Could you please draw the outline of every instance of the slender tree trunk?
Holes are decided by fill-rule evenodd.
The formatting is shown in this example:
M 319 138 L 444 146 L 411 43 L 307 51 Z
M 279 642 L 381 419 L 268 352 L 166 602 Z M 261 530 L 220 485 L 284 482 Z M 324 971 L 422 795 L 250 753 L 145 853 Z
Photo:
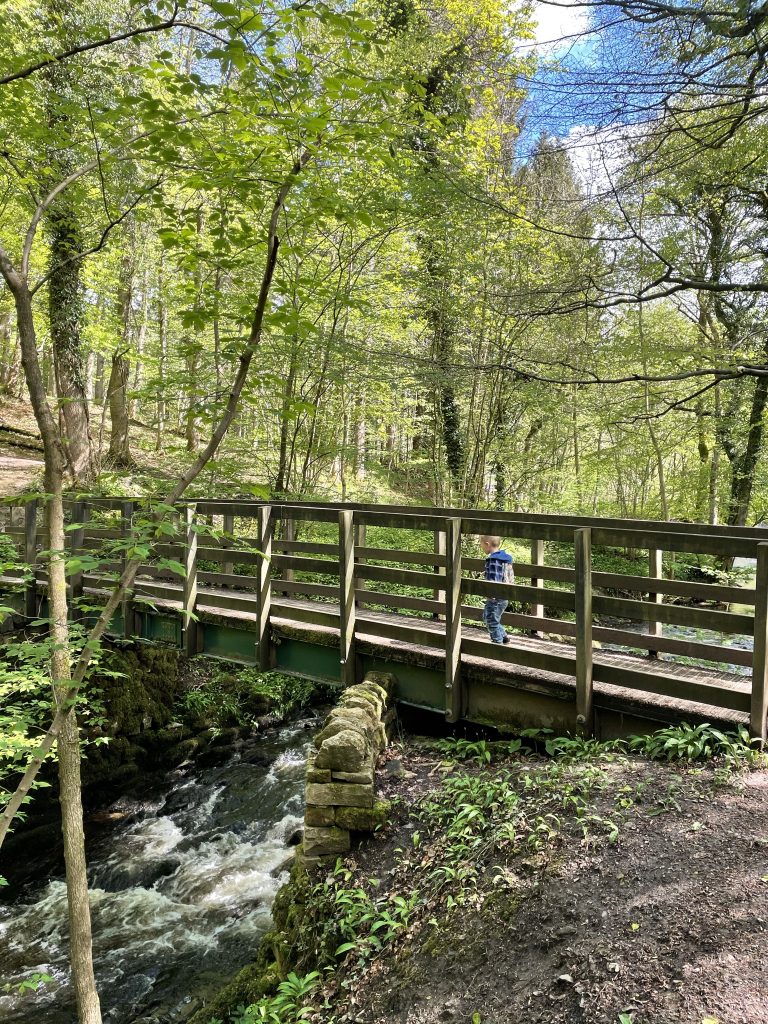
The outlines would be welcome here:
M 298 337 L 293 335 L 291 345 L 289 369 L 283 394 L 281 410 L 278 466 L 275 483 L 275 494 L 280 495 L 285 494 L 288 483 L 288 468 L 287 463 L 289 422 L 294 398 L 296 377 L 298 364 Z
M 90 432 L 81 333 L 83 313 L 80 254 L 85 247 L 73 190 L 69 189 L 59 195 L 46 214 L 49 238 L 49 319 L 55 386 L 59 402 L 61 433 L 67 455 L 67 472 L 76 486 L 88 486 L 95 477 L 95 463 Z M 66 103 L 72 102 L 72 71 L 66 64 L 54 63 L 45 72 L 48 129 L 52 139 L 65 140 L 70 129 Z M 70 37 L 75 35 L 72 7 L 62 0 L 45 0 L 42 13 L 46 21 Z M 58 181 L 73 171 L 75 164 L 74 151 L 62 145 L 52 145 L 49 154 L 49 166 L 42 173 L 53 171 Z
M 131 331 L 133 292 L 133 262 L 131 254 L 126 253 L 122 263 L 120 283 L 118 291 L 118 313 L 121 325 L 121 337 L 119 346 L 112 356 L 112 365 L 107 389 L 111 422 L 110 444 L 108 456 L 111 464 L 117 467 L 131 467 L 134 463 L 130 450 L 129 437 L 129 411 L 128 388 L 130 377 L 130 363 L 128 355 Z
M 732 472 L 731 489 L 727 521 L 730 526 L 746 526 L 754 484 L 755 472 L 762 449 L 764 433 L 764 417 L 768 396 L 768 377 L 757 377 L 750 412 L 749 427 L 746 445 L 742 453 L 732 464 Z
M 67 887 L 71 970 L 80 1024 L 101 1024 L 101 1015 L 93 968 L 91 922 L 84 837 L 81 779 L 81 759 L 79 729 L 74 708 L 67 697 L 71 684 L 67 599 L 65 569 L 65 537 L 61 474 L 46 470 L 46 486 L 50 496 L 46 512 L 50 555 L 48 569 L 48 593 L 53 644 L 51 664 L 57 710 L 65 712 L 57 740 L 58 771 Z
M 109 455 L 109 461 L 114 467 L 130 468 L 134 463 L 130 450 L 129 435 L 129 416 L 128 403 L 126 399 L 130 372 L 130 363 L 124 350 L 113 353 L 111 371 L 108 384 L 108 390 L 111 425 Z
M 91 930 L 79 774 L 80 750 L 74 711 L 68 698 L 71 678 L 65 563 L 66 558 L 63 501 L 63 481 L 68 458 L 46 395 L 38 359 L 31 296 L 25 281 L 17 274 L 4 255 L 0 253 L 0 268 L 14 296 L 24 372 L 32 404 L 41 433 L 45 457 L 45 487 L 48 498 L 46 512 L 49 594 L 52 642 L 51 669 L 57 708 L 57 726 L 52 738 L 46 737 L 50 746 L 55 739 L 63 737 L 58 753 L 70 929 L 71 966 L 80 1024 L 102 1024 L 92 964 Z M 3 816 L 2 839 L 15 811 L 31 785 L 31 778 L 12 798 Z

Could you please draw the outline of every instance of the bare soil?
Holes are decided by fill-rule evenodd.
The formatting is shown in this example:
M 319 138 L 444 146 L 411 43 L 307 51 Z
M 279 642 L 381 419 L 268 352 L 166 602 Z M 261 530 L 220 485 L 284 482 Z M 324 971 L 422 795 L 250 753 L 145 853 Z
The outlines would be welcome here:
M 584 838 L 582 829 L 563 817 L 560 834 L 546 852 L 495 854 L 481 866 L 476 892 L 461 906 L 448 907 L 442 897 L 363 970 L 344 964 L 327 991 L 334 1018 L 319 1014 L 314 1020 L 354 1021 L 364 1024 L 432 1024 L 452 1021 L 477 1024 L 768 1024 L 768 771 L 752 771 L 724 786 L 713 768 L 660 764 L 633 755 L 602 765 L 606 783 L 595 796 L 594 813 L 619 822 L 619 840 Z M 423 795 L 440 784 L 440 758 L 429 751 L 406 746 L 398 754 L 404 773 L 382 771 L 384 795 L 400 797 L 398 819 L 387 833 L 367 844 L 347 861 L 361 880 L 373 874 L 404 891 L 433 854 L 439 835 L 422 841 L 403 871 L 403 851 L 413 850 L 415 825 L 408 812 Z M 473 770 L 495 772 L 496 766 Z

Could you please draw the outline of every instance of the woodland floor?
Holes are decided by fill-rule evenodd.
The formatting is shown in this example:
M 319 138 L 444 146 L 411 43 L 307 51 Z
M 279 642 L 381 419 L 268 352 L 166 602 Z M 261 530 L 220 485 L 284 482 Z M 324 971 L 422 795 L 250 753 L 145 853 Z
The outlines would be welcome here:
M 23 491 L 34 479 L 42 475 L 42 448 L 35 422 L 28 404 L 2 395 L 0 399 L 0 498 L 9 497 Z
M 557 834 L 545 850 L 534 853 L 482 848 L 476 887 L 461 906 L 447 907 L 446 889 L 362 970 L 345 962 L 327 993 L 341 1020 L 370 1024 L 434 1024 L 453 1021 L 469 1024 L 767 1024 L 768 1015 L 768 770 L 749 771 L 725 785 L 712 766 L 701 768 L 656 763 L 630 755 L 600 764 L 601 778 L 590 796 L 590 814 L 619 824 L 618 840 L 583 835 L 583 824 L 560 810 Z M 405 775 L 383 768 L 383 795 L 396 798 L 396 821 L 388 832 L 361 847 L 347 862 L 358 879 L 378 876 L 382 891 L 418 887 L 427 867 L 438 863 L 447 838 L 414 821 L 409 811 L 447 776 L 438 752 L 406 745 L 396 753 Z M 463 762 L 447 772 L 494 773 L 506 767 L 472 767 Z M 551 808 L 568 788 L 565 772 Z M 511 771 L 533 771 L 520 763 Z

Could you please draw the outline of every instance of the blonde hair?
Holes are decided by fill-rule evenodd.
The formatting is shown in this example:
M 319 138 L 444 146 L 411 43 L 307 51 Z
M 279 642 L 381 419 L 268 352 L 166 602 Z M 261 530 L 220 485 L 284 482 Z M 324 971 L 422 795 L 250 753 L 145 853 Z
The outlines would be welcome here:
M 501 545 L 501 537 L 492 535 L 480 535 L 480 542 L 485 542 L 498 549 Z

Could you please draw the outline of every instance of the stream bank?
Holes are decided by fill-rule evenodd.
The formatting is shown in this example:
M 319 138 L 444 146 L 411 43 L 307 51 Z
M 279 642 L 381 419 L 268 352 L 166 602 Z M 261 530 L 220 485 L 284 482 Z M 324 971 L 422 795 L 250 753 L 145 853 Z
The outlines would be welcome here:
M 105 1023 L 181 1024 L 243 965 L 253 959 L 262 936 L 271 925 L 271 903 L 290 868 L 303 821 L 304 777 L 307 750 L 323 713 L 314 705 L 328 694 L 302 680 L 261 676 L 250 669 L 197 659 L 187 663 L 172 650 L 137 644 L 109 655 L 117 675 L 102 675 L 91 687 L 102 707 L 87 724 L 88 743 L 84 765 L 84 801 L 94 932 L 95 967 Z M 10 878 L 0 910 L 0 960 L 10 992 L 0 992 L 0 1018 L 7 1024 L 71 1024 L 74 1018 L 67 962 L 67 916 L 55 789 L 36 792 L 30 819 L 14 832 L 4 853 L 3 872 Z M 38 991 L 16 991 L 23 981 L 40 975 Z M 94 745 L 93 741 L 111 733 L 108 743 Z
M 584 1024 L 764 1024 L 768 1017 L 763 948 L 768 928 L 768 772 L 756 753 L 734 738 L 711 759 L 660 763 L 649 758 L 655 739 L 635 751 L 618 742 L 555 738 L 539 730 L 537 736 L 492 742 L 481 739 L 439 741 L 408 739 L 387 751 L 379 762 L 380 794 L 395 806 L 388 826 L 340 860 L 305 872 L 299 864 L 275 903 L 275 929 L 261 947 L 257 964 L 241 973 L 226 995 L 194 1017 L 194 1024 L 208 1024 L 212 1015 L 228 1021 L 235 1004 L 257 1003 L 243 1022 L 273 1019 L 334 1024 Z M 283 982 L 281 1011 L 274 995 L 291 970 L 300 977 Z M 304 993 L 286 1013 L 286 995 Z M 680 751 L 691 737 L 679 731 Z

